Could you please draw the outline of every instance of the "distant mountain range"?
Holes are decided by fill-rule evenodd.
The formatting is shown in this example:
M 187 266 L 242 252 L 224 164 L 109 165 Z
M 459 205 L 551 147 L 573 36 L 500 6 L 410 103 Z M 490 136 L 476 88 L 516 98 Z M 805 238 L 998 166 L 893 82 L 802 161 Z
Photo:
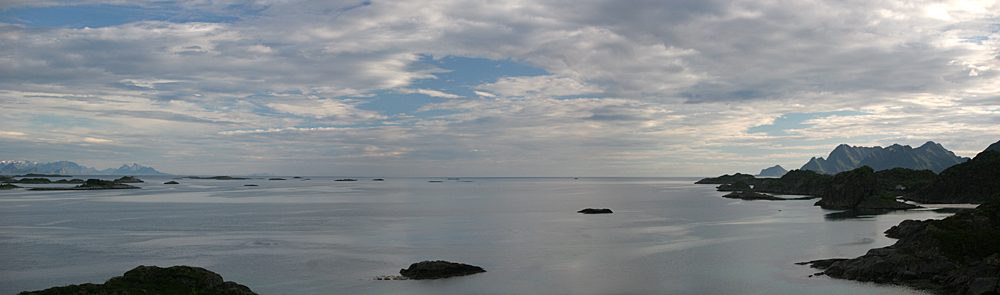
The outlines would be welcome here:
M 870 147 L 851 146 L 844 144 L 837 146 L 826 159 L 821 157 L 812 159 L 799 169 L 804 170 L 809 170 L 825 174 L 835 174 L 839 172 L 852 170 L 859 167 L 866 166 L 872 167 L 876 171 L 886 170 L 899 167 L 920 170 L 928 169 L 935 173 L 939 173 L 949 167 L 969 160 L 969 158 L 957 156 L 952 152 L 946 149 L 942 145 L 929 141 L 916 149 L 909 146 L 897 144 L 884 148 L 878 146 Z
M 47 163 L 41 163 L 18 160 L 4 160 L 0 162 L 0 175 L 11 175 L 32 173 L 39 174 L 85 175 L 168 175 L 170 174 L 160 172 L 151 167 L 142 166 L 138 164 L 124 165 L 118 168 L 111 168 L 100 170 L 80 165 L 76 163 L 68 161 L 63 161 Z

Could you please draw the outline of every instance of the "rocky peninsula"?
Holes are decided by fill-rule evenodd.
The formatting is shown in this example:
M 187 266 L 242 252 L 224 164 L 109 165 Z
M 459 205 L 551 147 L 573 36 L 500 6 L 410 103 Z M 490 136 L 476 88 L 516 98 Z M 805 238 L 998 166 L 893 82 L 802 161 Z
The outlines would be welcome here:
M 1000 210 L 1000 194 L 992 200 L 979 206 L 975 209 L 963 211 L 941 220 L 926 220 L 922 221 L 906 220 L 886 231 L 887 237 L 899 239 L 896 243 L 888 247 L 873 249 L 863 256 L 851 259 L 826 259 L 804 263 L 823 270 L 822 274 L 833 277 L 867 282 L 901 284 L 945 294 L 966 294 L 979 295 L 1000 293 L 998 282 L 1000 275 Z
M 19 293 L 19 295 L 67 295 L 90 294 L 135 294 L 158 295 L 195 295 L 257 295 L 249 287 L 230 281 L 224 281 L 221 275 L 202 268 L 187 266 L 176 266 L 165 268 L 154 266 L 139 266 L 126 272 L 122 276 L 111 278 L 103 284 L 97 284 L 89 283 L 56 287 L 38 291 L 27 291 Z

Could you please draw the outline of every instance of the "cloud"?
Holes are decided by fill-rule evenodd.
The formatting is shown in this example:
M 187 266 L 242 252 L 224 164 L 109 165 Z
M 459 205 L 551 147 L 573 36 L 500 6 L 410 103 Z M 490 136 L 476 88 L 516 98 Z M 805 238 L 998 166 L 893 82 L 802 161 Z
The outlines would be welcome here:
M 444 98 L 461 98 L 462 96 L 457 95 L 435 90 L 425 89 L 416 89 L 400 88 L 395 90 L 397 93 L 406 94 L 423 94 L 428 96 Z
M 516 175 L 523 170 L 552 175 L 573 171 L 610 175 L 661 175 L 706 166 L 725 171 L 790 162 L 838 143 L 918 144 L 931 139 L 968 154 L 999 138 L 997 113 L 1000 89 L 998 49 L 1000 9 L 996 1 L 529 1 L 270 1 L 192 0 L 128 2 L 133 8 L 224 17 L 226 22 L 210 22 L 211 18 L 143 19 L 93 28 L 62 28 L 0 23 L 0 119 L 4 127 L 0 156 L 34 152 L 134 160 L 153 159 L 170 171 L 183 171 L 186 162 L 229 167 L 267 163 L 297 163 L 326 174 L 331 163 L 368 171 L 426 171 Z M 497 70 L 497 76 L 452 88 L 435 86 L 444 70 L 436 61 L 443 57 L 515 60 L 546 74 L 531 76 Z M 747 132 L 751 127 L 764 125 L 785 114 L 843 111 L 858 111 L 866 115 L 825 117 L 807 122 L 811 126 L 778 135 Z M 402 117 L 385 95 L 428 95 L 435 100 L 405 100 L 417 113 Z M 61 2 L 13 1 L 0 8 L 65 5 Z M 124 4 L 119 1 L 74 1 L 73 5 Z M 230 152 L 223 157 L 206 151 L 209 146 Z
M 302 116 L 310 117 L 332 123 L 341 124 L 346 124 L 379 119 L 386 119 L 386 117 L 374 111 L 368 111 L 357 109 L 355 105 L 358 102 L 345 100 L 323 99 L 317 100 L 294 100 L 278 103 L 269 103 L 265 105 L 279 112 Z

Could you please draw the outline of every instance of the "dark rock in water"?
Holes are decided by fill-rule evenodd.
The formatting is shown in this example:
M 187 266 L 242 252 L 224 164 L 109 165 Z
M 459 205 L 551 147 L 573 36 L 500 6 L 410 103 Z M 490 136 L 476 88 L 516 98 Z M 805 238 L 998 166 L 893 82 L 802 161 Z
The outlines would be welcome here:
M 164 182 L 164 184 L 179 184 L 179 182 L 175 181 L 167 181 L 169 182 Z
M 612 210 L 605 208 L 601 209 L 587 208 L 582 210 L 578 211 L 578 213 L 589 214 L 608 214 L 613 213 Z
M 137 178 L 130 176 L 124 176 L 120 178 L 113 181 L 116 183 L 142 183 L 145 182 Z
M 781 177 L 776 179 L 761 179 L 754 183 L 754 191 L 764 193 L 819 196 L 826 192 L 830 184 L 831 176 L 807 170 L 791 170 Z
M 870 282 L 908 285 L 945 294 L 999 294 L 1000 288 L 997 284 L 1000 276 L 1000 195 L 973 210 L 965 210 L 941 220 L 928 220 L 922 221 L 906 220 L 885 232 L 888 237 L 898 239 L 895 244 L 882 248 L 873 249 L 863 256 L 851 259 L 836 259 L 811 261 L 812 267 L 824 269 L 823 274 L 836 278 Z
M 459 276 L 469 275 L 486 272 L 483 268 L 466 264 L 456 263 L 444 261 L 423 261 L 417 263 L 411 264 L 409 268 L 400 270 L 400 274 L 408 279 L 419 280 L 438 279 Z
M 255 184 L 246 184 L 243 186 L 254 187 L 259 186 Z
M 60 187 L 38 188 L 32 188 L 29 190 L 93 190 L 116 189 L 139 189 L 139 187 L 129 185 L 112 181 L 103 180 L 97 179 L 89 179 L 84 183 L 74 187 Z
M 336 179 L 335 181 L 343 182 L 344 181 L 357 181 L 357 179 L 343 178 L 345 179 Z
M 725 198 L 737 199 L 750 200 L 776 200 L 780 201 L 783 200 L 787 200 L 787 199 L 765 194 L 758 193 L 751 191 L 748 190 L 744 191 L 735 191 L 723 196 Z
M 736 182 L 729 184 L 722 184 L 717 187 L 717 191 L 751 191 L 752 187 L 749 184 L 742 180 L 737 180 Z
M 94 284 L 90 283 L 51 288 L 38 291 L 22 292 L 18 295 L 65 295 L 88 294 L 136 294 L 159 295 L 189 294 L 208 295 L 256 295 L 249 287 L 229 281 L 224 281 L 220 275 L 202 268 L 186 266 L 176 266 L 165 268 L 153 266 L 139 266 L 127 272 L 123 276 L 111 278 L 103 284 Z
M 736 173 L 733 175 L 728 175 L 728 174 L 713 178 L 704 178 L 694 183 L 699 184 L 729 184 L 734 183 L 741 180 L 747 183 L 756 183 L 757 180 L 755 176 L 748 174 Z
M 270 178 L 267 180 L 287 180 L 284 178 Z
M 0 190 L 15 189 L 21 188 L 21 187 L 11 184 L 7 183 L 4 183 L 0 184 Z

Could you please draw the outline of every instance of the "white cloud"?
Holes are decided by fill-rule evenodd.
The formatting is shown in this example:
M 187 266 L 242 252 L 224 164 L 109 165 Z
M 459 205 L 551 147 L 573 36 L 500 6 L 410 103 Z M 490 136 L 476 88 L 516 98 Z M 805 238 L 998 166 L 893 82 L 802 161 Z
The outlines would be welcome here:
M 550 97 L 596 94 L 604 92 L 600 88 L 586 84 L 574 79 L 551 76 L 532 76 L 530 77 L 512 77 L 502 78 L 495 82 L 476 86 L 476 89 L 484 90 L 504 96 L 515 97 L 535 96 Z M 487 96 L 479 93 L 491 94 L 477 91 L 478 95 Z
M 144 21 L 93 29 L 40 28 L 0 23 L 0 96 L 3 154 L 77 151 L 81 158 L 100 155 L 164 158 L 161 165 L 184 167 L 178 159 L 234 167 L 224 161 L 290 161 L 313 157 L 354 167 L 412 167 L 435 167 L 441 171 L 486 167 L 512 174 L 524 167 L 550 172 L 590 170 L 594 173 L 670 173 L 663 170 L 712 163 L 724 168 L 747 167 L 809 154 L 820 142 L 853 139 L 872 142 L 936 140 L 955 150 L 974 151 L 985 141 L 996 141 L 1000 90 L 997 24 L 1000 6 L 996 1 L 533 1 L 375 1 L 361 6 L 359 1 L 267 1 L 193 0 L 170 2 L 128 2 L 132 5 L 175 5 L 180 11 L 235 17 L 240 20 L 225 23 Z M 542 76 L 511 76 L 467 85 L 477 97 L 469 98 L 414 82 L 448 71 L 421 61 L 427 56 L 438 58 L 448 56 L 516 60 L 550 73 Z M 446 110 L 440 117 L 386 116 L 375 102 L 384 93 L 424 94 L 447 102 L 414 107 L 421 111 Z M 745 132 L 787 113 L 813 113 L 839 110 L 863 111 L 871 115 L 825 117 L 807 122 L 815 125 L 777 136 Z M 60 5 L 56 2 L 5 2 L 6 7 Z M 771 149 L 767 154 L 727 151 L 736 147 Z M 203 151 L 206 144 L 233 154 L 222 157 Z M 51 147 L 53 141 L 71 145 L 62 150 Z M 119 5 L 122 1 L 75 1 Z M 457 165 L 455 158 L 482 165 Z M 360 125 L 369 127 L 337 128 L 328 125 Z M 554 99 L 580 96 L 596 97 L 585 99 Z
M 397 93 L 406 94 L 415 94 L 413 93 L 428 95 L 428 96 L 444 98 L 461 98 L 462 96 L 457 95 L 435 90 L 427 89 L 416 89 L 400 88 L 395 90 Z
M 267 103 L 266 106 L 280 112 L 301 116 L 305 116 L 326 121 L 331 123 L 342 124 L 347 124 L 386 118 L 374 111 L 359 110 L 356 106 L 357 102 L 345 100 L 327 99 L 320 99 L 318 100 L 294 100 L 278 103 Z

